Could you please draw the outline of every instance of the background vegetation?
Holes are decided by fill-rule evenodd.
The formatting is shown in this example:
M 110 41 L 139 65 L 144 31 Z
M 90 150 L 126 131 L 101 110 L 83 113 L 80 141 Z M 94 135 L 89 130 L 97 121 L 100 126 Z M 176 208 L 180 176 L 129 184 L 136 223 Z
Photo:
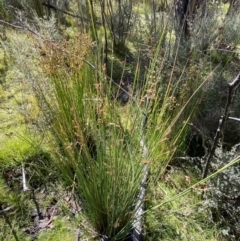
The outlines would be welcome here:
M 1 119 L 0 152 L 0 224 L 1 240 L 77 240 L 81 239 L 124 240 L 238 240 L 240 231 L 238 217 L 240 213 L 239 198 L 240 177 L 239 158 L 240 129 L 239 118 L 239 87 L 240 1 L 210 1 L 160 0 L 136 1 L 88 0 L 84 1 L 0 0 L 0 115 Z

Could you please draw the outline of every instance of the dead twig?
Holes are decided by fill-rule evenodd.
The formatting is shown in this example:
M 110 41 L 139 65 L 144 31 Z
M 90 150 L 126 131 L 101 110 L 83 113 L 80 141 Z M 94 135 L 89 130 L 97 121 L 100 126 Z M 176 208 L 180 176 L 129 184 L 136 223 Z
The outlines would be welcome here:
M 13 28 L 22 29 L 27 29 L 23 26 L 14 24 L 15 23 L 10 23 L 3 20 L 0 20 L 0 24 L 7 25 Z
M 240 122 L 240 118 L 230 117 L 228 117 L 228 119 L 238 121 Z
M 4 209 L 0 210 L 0 215 L 1 215 L 13 209 L 13 206 L 10 206 Z
M 40 210 L 40 208 L 35 196 L 34 189 L 30 190 L 32 191 L 31 194 L 31 198 L 33 201 L 36 208 L 37 214 L 39 219 L 43 218 L 42 217 L 42 214 Z
M 26 177 L 25 173 L 24 164 L 22 164 L 22 180 L 23 190 L 24 192 L 29 190 L 29 189 L 26 184 Z
M 214 139 L 214 141 L 210 150 L 208 154 L 205 167 L 203 173 L 202 177 L 203 179 L 207 177 L 208 171 L 210 165 L 210 161 L 215 152 L 221 133 L 226 122 L 228 118 L 232 105 L 234 97 L 236 91 L 239 87 L 240 85 L 240 71 L 237 76 L 232 82 L 228 84 L 228 97 L 224 113 L 224 115 L 220 117 L 219 123 Z
M 143 168 L 143 174 L 140 186 L 140 191 L 138 195 L 135 207 L 137 208 L 135 215 L 134 225 L 132 233 L 132 237 L 134 241 L 140 241 L 143 239 L 142 234 L 143 225 L 142 224 L 142 217 L 144 210 L 143 200 L 146 193 L 147 188 L 146 185 L 149 173 L 149 167 L 148 163 L 146 163 Z M 141 125 L 142 129 L 140 144 L 142 148 L 142 156 L 144 160 L 146 160 L 148 155 L 148 151 L 145 140 L 145 136 L 144 134 L 146 126 L 147 120 L 147 113 L 150 101 L 150 97 L 147 97 L 146 102 L 146 106 Z

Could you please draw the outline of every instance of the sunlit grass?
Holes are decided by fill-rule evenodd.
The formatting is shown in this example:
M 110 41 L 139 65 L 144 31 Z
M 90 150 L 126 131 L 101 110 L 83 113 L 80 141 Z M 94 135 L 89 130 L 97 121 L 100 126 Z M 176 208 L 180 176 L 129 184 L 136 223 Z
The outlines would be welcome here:
M 20 45 L 19 62 L 25 61 L 24 52 L 30 52 L 30 59 L 23 64 L 28 65 L 36 56 L 40 58 L 38 50 L 42 53 L 42 62 L 34 67 L 30 80 L 35 79 L 33 86 L 41 108 L 45 116 L 45 147 L 51 157 L 51 162 L 58 171 L 60 181 L 64 180 L 65 188 L 77 196 L 83 215 L 88 222 L 88 228 L 99 235 L 106 235 L 113 240 L 119 240 L 128 235 L 133 226 L 136 200 L 140 187 L 143 166 L 147 164 L 150 168 L 148 183 L 148 192 L 146 200 L 146 240 L 219 240 L 215 226 L 206 220 L 208 213 L 199 214 L 200 196 L 188 187 L 197 182 L 197 178 L 189 182 L 185 175 L 177 173 L 167 181 L 163 179 L 168 165 L 177 152 L 181 153 L 185 146 L 186 126 L 194 114 L 201 98 L 201 87 L 209 81 L 212 71 L 208 57 L 200 59 L 192 54 L 182 65 L 177 48 L 172 48 L 176 39 L 173 29 L 163 26 L 157 44 L 146 55 L 150 65 L 145 67 L 145 75 L 140 75 L 141 59 L 137 59 L 133 88 L 129 102 L 124 106 L 119 104 L 112 90 L 119 89 L 106 75 L 120 79 L 125 72 L 133 70 L 120 60 L 113 61 L 114 55 L 108 59 L 113 65 L 106 71 L 102 60 L 104 28 L 94 29 L 98 33 L 99 45 L 91 42 L 87 35 L 77 34 L 75 30 L 68 33 L 69 40 L 59 41 L 41 41 L 33 47 L 25 44 L 27 37 L 22 38 L 17 34 L 12 34 L 17 38 L 13 42 Z M 13 131 L 9 130 L 9 141 L 4 136 L 4 149 L 0 155 L 0 159 L 12 165 L 31 156 L 33 152 L 27 133 L 17 128 Z M 16 120 L 20 123 L 31 122 L 38 117 L 38 108 L 30 108 L 36 105 L 36 99 L 29 95 L 24 101 L 20 92 L 11 93 L 16 97 L 10 100 L 20 106 L 26 104 L 24 111 L 27 115 L 19 117 L 15 111 L 9 115 L 8 106 L 0 112 L 5 121 L 0 127 L 5 130 L 13 126 Z M 39 240 L 73 239 L 73 234 L 62 224 L 57 224 L 55 229 L 40 235 Z M 136 56 L 139 51 L 133 41 L 134 35 L 127 44 Z M 148 152 L 147 156 L 143 158 L 141 142 L 143 135 Z M 47 78 L 37 78 L 38 68 L 42 68 Z M 165 43 L 169 41 L 170 55 L 164 53 Z M 148 8 L 134 9 L 147 16 Z M 148 117 L 147 125 L 143 129 L 142 120 L 144 115 Z M 8 93 L 1 91 L 0 98 L 4 99 Z M 25 77 L 19 73 L 17 77 L 12 73 L 9 78 Z M 145 20 L 141 20 L 144 27 L 143 31 L 148 28 Z M 149 98 L 149 108 L 144 107 Z M 142 40 L 147 42 L 149 35 Z M 107 29 L 107 38 L 111 34 Z M 149 44 L 145 48 L 152 48 Z M 28 74 L 28 67 L 24 70 Z M 188 205 L 184 207 L 186 200 Z M 3 184 L 0 188 L 5 189 Z
M 38 239 L 40 241 L 61 241 L 59 240 L 73 241 L 76 236 L 74 228 L 74 224 L 67 221 L 67 220 L 62 219 L 58 219 L 54 221 L 53 222 L 52 227 L 50 230 L 43 232 L 39 234 Z
M 150 205 L 146 212 L 146 236 L 147 240 L 152 240 L 151 237 L 162 238 L 159 240 L 167 240 L 172 239 L 178 236 L 178 240 L 201 240 L 225 240 L 220 233 L 216 225 L 213 221 L 210 210 L 206 208 L 200 194 L 204 192 L 204 188 L 208 188 L 207 181 L 214 177 L 228 168 L 239 163 L 240 157 L 238 156 L 226 165 L 204 179 L 200 181 L 190 179 L 194 174 L 184 176 L 183 173 L 179 175 L 182 171 L 180 171 L 175 167 L 162 177 L 163 178 L 161 182 L 159 181 L 158 185 L 154 187 L 150 187 L 150 197 L 147 201 L 148 205 Z

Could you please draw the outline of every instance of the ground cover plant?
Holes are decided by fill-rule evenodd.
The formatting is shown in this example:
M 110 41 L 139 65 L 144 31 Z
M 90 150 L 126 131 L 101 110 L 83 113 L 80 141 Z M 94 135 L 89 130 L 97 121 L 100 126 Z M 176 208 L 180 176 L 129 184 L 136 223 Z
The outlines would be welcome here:
M 187 1 L 84 1 L 9 1 L 1 0 L 0 5 L 1 47 L 0 58 L 1 140 L 0 167 L 2 175 L 0 186 L 0 229 L 3 234 L 3 240 L 66 240 L 82 239 L 123 240 L 129 239 L 162 240 L 237 240 L 239 227 L 237 223 L 238 207 L 238 145 L 238 109 L 239 55 L 238 51 L 239 37 L 239 16 L 233 9 L 238 3 L 212 3 L 205 1 L 198 5 L 190 4 L 182 8 Z M 217 125 L 221 116 L 225 117 L 224 126 Z M 230 175 L 232 183 L 231 189 L 227 188 Z M 232 206 L 230 211 L 226 200 L 231 201 Z M 231 94 L 231 85 L 235 86 Z M 231 135 L 236 132 L 234 140 Z

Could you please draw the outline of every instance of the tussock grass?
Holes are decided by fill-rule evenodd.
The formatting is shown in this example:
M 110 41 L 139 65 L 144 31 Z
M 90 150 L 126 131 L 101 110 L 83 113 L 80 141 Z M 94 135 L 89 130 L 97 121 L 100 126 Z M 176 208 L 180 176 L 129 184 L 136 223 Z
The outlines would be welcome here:
M 50 78 L 52 82 L 52 99 L 48 98 L 48 93 L 41 91 L 40 99 L 45 103 L 47 113 L 50 113 L 51 130 L 53 138 L 51 152 L 54 163 L 67 186 L 73 188 L 83 208 L 83 212 L 90 223 L 98 233 L 106 235 L 114 240 L 118 240 L 129 234 L 135 209 L 134 204 L 139 191 L 139 184 L 141 180 L 142 168 L 142 162 L 140 142 L 140 129 L 141 119 L 137 117 L 138 113 L 133 113 L 129 116 L 125 116 L 124 121 L 119 115 L 118 109 L 121 108 L 116 101 L 112 97 L 110 83 L 105 79 L 96 76 L 96 72 L 86 65 L 82 64 L 81 55 L 72 64 L 71 57 L 68 50 L 62 60 L 66 61 L 71 61 L 69 66 L 65 69 L 55 69 L 51 68 Z M 75 48 L 90 44 L 87 42 L 83 42 L 83 38 L 78 40 L 79 45 L 74 45 Z M 131 115 L 135 115 L 134 122 L 131 119 Z M 52 58 L 49 63 L 54 63 Z M 74 47 L 66 43 L 68 47 Z M 78 52 L 85 55 L 86 52 Z M 131 111 L 136 108 L 131 107 Z
M 149 165 L 151 172 L 149 179 L 150 189 L 158 183 L 172 157 L 176 154 L 184 140 L 186 124 L 194 113 L 197 105 L 197 98 L 201 96 L 201 87 L 209 81 L 210 73 L 203 81 L 199 68 L 203 65 L 194 59 L 187 60 L 180 74 L 175 76 L 175 70 L 181 67 L 177 65 L 178 53 L 176 55 L 174 64 L 169 74 L 163 73 L 168 60 L 162 54 L 162 47 L 167 35 L 167 28 L 163 28 L 158 45 L 145 75 L 145 81 L 141 80 L 141 88 L 139 88 L 138 79 L 141 65 L 137 62 L 132 94 L 130 101 L 127 106 L 121 107 L 112 93 L 113 81 L 106 77 L 105 70 L 101 65 L 101 47 L 93 45 L 85 35 L 78 35 L 68 41 L 50 43 L 44 46 L 44 57 L 42 65 L 50 80 L 49 88 L 45 89 L 45 83 L 38 83 L 37 87 L 39 100 L 43 103 L 46 123 L 49 125 L 52 138 L 49 143 L 53 162 L 65 182 L 66 187 L 73 190 L 82 206 L 84 215 L 91 225 L 99 235 L 105 235 L 114 240 L 120 240 L 129 234 L 134 221 L 134 214 L 138 207 L 134 207 L 139 192 L 142 175 L 143 165 Z M 142 135 L 144 135 L 149 153 L 143 160 L 141 143 Z M 148 123 L 144 132 L 141 128 L 142 118 L 144 111 L 148 118 Z M 147 98 L 151 100 L 149 109 L 145 110 L 142 104 Z M 89 61 L 95 65 L 96 69 L 89 65 Z M 94 58 L 91 52 L 95 53 Z
M 84 58 L 93 61 L 92 54 L 88 51 L 91 47 L 96 51 L 89 39 L 83 36 L 73 40 L 55 44 L 53 54 L 46 56 L 43 62 L 43 66 L 47 71 L 51 82 L 49 91 L 41 87 L 41 82 L 37 87 L 40 102 L 43 102 L 45 117 L 50 126 L 50 130 L 52 138 L 49 142 L 52 159 L 67 187 L 73 190 L 82 206 L 85 217 L 99 235 L 105 235 L 114 240 L 120 240 L 129 234 L 134 221 L 134 215 L 138 207 L 135 207 L 136 199 L 138 195 L 142 176 L 143 165 L 149 165 L 151 172 L 149 179 L 150 188 L 158 183 L 169 162 L 183 141 L 186 124 L 194 113 L 196 104 L 189 104 L 201 94 L 201 87 L 208 82 L 208 77 L 203 81 L 199 74 L 194 75 L 194 83 L 192 78 L 185 82 L 185 87 L 179 90 L 179 85 L 183 84 L 180 77 L 177 81 L 172 73 L 169 78 L 166 85 L 161 86 L 161 74 L 156 72 L 157 66 L 163 67 L 166 60 L 160 60 L 158 50 L 146 75 L 146 81 L 140 91 L 134 82 L 133 89 L 134 96 L 126 106 L 122 106 L 113 98 L 112 89 L 113 82 L 105 77 L 104 69 L 95 69 L 83 62 Z M 149 153 L 143 160 L 141 143 L 143 134 Z M 142 119 L 144 110 L 149 119 L 145 131 L 142 130 Z M 149 109 L 145 110 L 142 104 L 146 98 L 150 99 Z M 187 64 L 184 71 L 191 71 L 191 65 L 189 70 Z M 181 105 L 177 105 L 177 100 L 181 100 Z M 97 59 L 96 63 L 100 63 L 102 59 Z M 166 36 L 164 32 L 162 37 Z

